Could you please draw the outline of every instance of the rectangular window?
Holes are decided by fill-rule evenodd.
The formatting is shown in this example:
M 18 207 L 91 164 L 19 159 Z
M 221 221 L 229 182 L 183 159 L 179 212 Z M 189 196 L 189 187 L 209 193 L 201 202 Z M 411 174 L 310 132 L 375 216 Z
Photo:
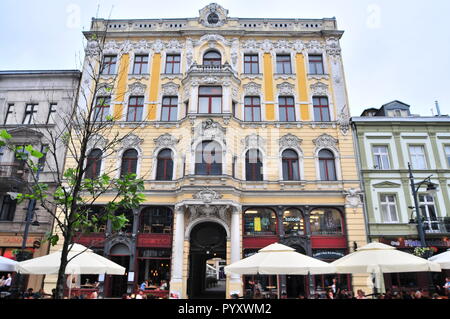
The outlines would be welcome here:
M 276 69 L 278 74 L 291 74 L 292 72 L 291 63 L 291 59 L 290 55 L 277 55 L 276 58 Z
M 389 158 L 388 147 L 386 146 L 373 146 L 374 167 L 375 169 L 382 170 L 386 170 L 390 169 L 390 163 Z
M 424 146 L 409 146 L 411 164 L 413 169 L 427 169 L 427 164 L 425 156 L 425 151 Z
M 116 74 L 116 68 L 117 60 L 117 56 L 113 55 L 115 56 L 110 55 L 112 56 L 104 56 L 103 62 L 101 70 L 101 74 L 108 75 Z
M 168 74 L 179 74 L 180 72 L 180 64 L 181 58 L 180 60 L 180 55 L 167 55 L 166 62 L 165 73 Z
M 40 168 L 40 170 L 44 170 L 45 165 L 46 161 L 47 154 L 49 150 L 49 146 L 45 144 L 41 146 L 41 150 L 39 151 L 44 155 L 39 159 L 38 163 Z
M 94 112 L 94 121 L 106 121 L 107 116 L 109 115 L 110 103 L 110 97 L 98 97 L 96 101 L 96 104 Z
M 4 195 L 4 196 L 0 198 L 0 221 L 13 221 L 16 208 L 16 200 L 12 200 L 10 196 L 8 195 Z
M 445 151 L 447 162 L 447 164 L 450 168 L 450 146 L 445 146 Z
M 5 114 L 5 119 L 4 124 L 13 124 L 13 120 L 14 104 L 8 104 L 6 115 Z
M 429 195 L 419 195 L 419 205 L 421 213 L 423 218 L 425 218 L 424 224 L 425 230 L 430 231 L 438 231 L 439 229 L 439 225 L 437 216 L 437 211 L 434 203 L 434 199 L 433 196 Z
M 141 121 L 142 119 L 143 111 L 144 97 L 142 96 L 137 96 L 135 97 L 130 97 L 128 107 L 127 117 L 126 121 L 131 122 Z
M 48 116 L 47 119 L 47 124 L 55 124 L 56 109 L 57 105 L 56 103 L 50 103 Z
M 135 57 L 133 69 L 133 74 L 144 74 L 148 73 L 148 55 L 136 55 Z
M 295 109 L 294 98 L 292 97 L 279 97 L 279 121 L 284 122 L 295 121 Z
M 244 120 L 247 121 L 261 121 L 261 113 L 260 98 L 258 97 L 245 97 L 244 102 L 245 102 L 244 111 Z
M 310 55 L 309 58 L 309 70 L 310 74 L 324 74 L 323 59 L 322 55 Z
M 178 113 L 178 98 L 176 97 L 164 97 L 163 99 L 161 117 L 161 121 L 177 121 Z
M 314 117 L 315 121 L 324 122 L 326 122 L 331 121 L 329 107 L 328 102 L 328 98 L 326 97 L 314 97 L 313 99 Z
M 26 106 L 25 113 L 24 117 L 23 124 L 36 124 L 38 105 L 36 104 L 27 104 Z
M 200 86 L 199 89 L 199 100 L 198 113 L 205 114 L 218 113 L 222 113 L 222 88 L 213 86 Z
M 395 195 L 390 195 L 382 194 L 381 197 L 381 210 L 383 222 L 390 223 L 396 223 L 400 220 L 398 220 L 396 205 L 396 200 Z
M 258 74 L 259 72 L 259 62 L 258 55 L 244 55 L 244 73 L 247 74 Z

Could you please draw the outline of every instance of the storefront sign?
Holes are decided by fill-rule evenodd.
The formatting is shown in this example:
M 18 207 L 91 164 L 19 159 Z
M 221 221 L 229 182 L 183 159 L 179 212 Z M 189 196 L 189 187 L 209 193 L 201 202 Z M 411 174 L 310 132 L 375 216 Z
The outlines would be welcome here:
M 401 248 L 411 248 L 420 247 L 422 246 L 420 240 L 414 239 L 406 239 L 402 238 L 390 239 L 382 238 L 381 237 L 380 242 L 394 247 Z M 426 245 L 427 247 L 431 246 L 440 247 L 450 247 L 450 241 L 446 238 L 441 238 L 443 239 L 438 239 L 426 240 Z
M 317 250 L 313 251 L 313 256 L 314 258 L 330 260 L 335 260 L 341 258 L 345 256 L 345 252 L 341 250 Z
M 167 248 L 171 247 L 172 243 L 172 236 L 168 234 L 167 235 L 163 234 L 142 234 L 138 236 L 138 240 L 137 243 L 138 247 L 167 247 Z

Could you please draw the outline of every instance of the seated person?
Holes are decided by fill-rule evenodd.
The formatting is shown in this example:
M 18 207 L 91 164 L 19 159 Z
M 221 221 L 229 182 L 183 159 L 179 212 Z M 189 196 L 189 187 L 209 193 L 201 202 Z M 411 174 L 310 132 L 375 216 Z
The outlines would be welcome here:
M 140 286 L 140 290 L 144 290 L 148 288 L 149 287 L 149 283 L 148 280 L 145 280 Z
M 167 290 L 168 288 L 168 286 L 167 281 L 163 280 L 162 279 L 161 284 L 159 288 L 161 290 Z

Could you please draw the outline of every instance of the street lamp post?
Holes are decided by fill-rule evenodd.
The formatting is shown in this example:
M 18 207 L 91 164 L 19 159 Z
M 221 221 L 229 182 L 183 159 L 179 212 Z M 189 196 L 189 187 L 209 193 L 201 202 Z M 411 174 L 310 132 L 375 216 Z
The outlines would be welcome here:
M 437 190 L 437 188 L 435 184 L 431 182 L 431 175 L 416 185 L 414 179 L 412 171 L 411 165 L 412 164 L 408 163 L 409 176 L 411 189 L 414 201 L 415 208 L 417 219 L 417 228 L 421 245 L 421 247 L 425 248 L 427 246 L 425 236 L 424 226 L 422 218 L 423 217 L 420 211 L 418 196 L 419 189 L 424 185 L 427 184 L 427 193 L 431 194 Z M 430 273 L 429 275 L 429 279 L 430 289 L 432 286 L 432 278 Z M 430 257 L 428 250 L 425 254 L 425 258 Z

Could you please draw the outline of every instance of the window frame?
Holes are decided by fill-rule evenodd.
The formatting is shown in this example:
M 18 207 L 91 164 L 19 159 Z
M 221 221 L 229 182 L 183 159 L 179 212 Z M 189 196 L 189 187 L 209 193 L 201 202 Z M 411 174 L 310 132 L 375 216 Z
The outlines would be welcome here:
M 336 157 L 334 153 L 334 152 L 329 149 L 325 148 L 319 150 L 318 154 L 319 172 L 320 176 L 320 180 L 325 182 L 332 181 L 338 181 L 337 169 L 336 161 Z M 330 179 L 329 168 L 328 163 L 332 163 L 333 171 L 334 169 L 334 174 L 335 178 L 334 179 Z M 324 151 L 328 151 L 332 156 L 331 158 L 321 156 L 320 153 Z M 323 163 L 325 166 L 325 179 L 322 175 L 322 168 L 321 170 Z
M 245 180 L 248 181 L 263 181 L 264 179 L 262 154 L 260 150 L 255 148 L 254 148 L 247 150 L 245 154 Z M 250 159 L 255 158 L 255 157 L 250 157 L 250 152 L 255 151 L 256 151 L 256 161 L 256 162 L 251 161 Z M 258 171 L 258 167 L 259 169 L 259 174 Z
M 223 175 L 223 150 L 221 145 L 217 142 L 213 140 L 204 140 L 198 144 L 195 150 L 195 175 L 208 176 L 218 176 Z M 206 163 L 204 154 L 205 147 L 212 143 L 213 143 L 219 147 L 219 154 L 216 154 L 216 148 L 213 148 L 214 153 L 213 155 L 211 151 L 211 156 L 214 160 L 210 163 Z M 213 174 L 214 169 L 213 165 L 220 165 L 220 174 Z M 200 163 L 197 162 L 197 157 L 199 154 L 199 147 L 201 147 L 201 159 L 202 159 Z M 219 162 L 215 161 L 219 158 Z M 205 166 L 205 168 L 202 167 Z M 202 172 L 205 171 L 205 173 Z
M 245 96 L 244 99 L 244 121 L 251 122 L 261 122 L 262 120 L 261 100 L 259 96 Z M 246 119 L 247 114 L 246 110 L 248 109 L 252 110 L 251 111 L 251 119 Z M 259 120 L 255 120 L 255 109 L 258 109 L 259 113 Z M 250 104 L 247 104 L 247 99 L 250 99 Z M 258 103 L 256 105 L 254 102 L 255 98 L 256 99 Z
M 126 175 L 132 174 L 136 174 L 137 176 L 138 170 L 139 153 L 135 148 L 131 148 L 124 151 L 121 158 L 121 163 L 120 176 L 122 177 Z M 136 157 L 126 157 L 127 153 L 133 151 L 134 151 L 136 155 Z M 134 164 L 135 165 L 135 169 L 134 173 L 132 170 Z
M 276 212 L 272 209 L 268 207 L 250 207 L 245 210 L 243 214 L 242 229 L 244 237 L 256 237 L 279 236 L 278 222 L 279 223 Z M 258 211 L 261 210 L 265 210 L 270 212 L 270 217 L 269 221 L 275 221 L 274 226 L 269 222 L 269 228 L 273 228 L 275 231 L 255 231 L 253 226 L 253 231 L 247 231 L 248 229 L 246 228 L 249 223 L 247 223 L 247 216 L 251 215 L 255 215 L 257 214 L 250 214 L 246 212 L 251 211 Z M 260 215 L 259 211 L 258 215 Z
M 279 95 L 278 100 L 279 122 L 294 122 L 296 121 L 296 117 L 295 98 L 292 96 L 280 96 Z M 284 110 L 285 119 L 283 120 L 281 119 L 281 115 L 283 111 Z M 293 119 L 289 119 L 289 114 L 293 114 Z M 288 100 L 292 100 L 292 104 L 288 104 Z M 282 103 L 283 98 L 285 102 L 285 104 L 282 104 Z M 293 111 L 291 112 L 293 113 L 289 113 L 289 110 Z
M 177 121 L 178 119 L 178 96 L 163 96 L 161 106 L 161 121 L 171 122 L 172 121 Z M 168 109 L 168 118 L 166 119 L 163 118 L 164 114 L 164 109 Z M 171 115 L 173 111 L 174 108 L 175 119 L 171 119 Z M 167 99 L 169 100 L 169 104 L 164 104 Z M 176 104 L 172 104 L 172 100 L 175 100 Z
M 39 104 L 37 103 L 28 103 L 30 104 L 26 104 L 24 116 L 22 124 L 27 125 L 36 124 L 36 120 L 38 120 L 34 117 L 37 115 L 38 109 Z M 27 117 L 29 117 L 27 122 L 29 123 L 26 123 Z M 31 107 L 31 110 L 28 109 L 28 107 Z
M 15 214 L 17 207 L 17 200 L 13 200 L 9 195 L 5 194 L 2 198 L 1 200 L 0 207 L 0 221 L 5 222 L 10 222 L 14 221 Z M 5 206 L 5 198 L 8 202 L 6 203 L 8 210 L 7 212 L 4 212 Z M 7 218 L 2 218 L 5 216 Z
M 222 54 L 216 50 L 210 50 L 206 52 L 205 52 L 202 57 L 202 62 L 203 66 L 208 67 L 220 67 L 222 64 Z M 206 56 L 211 53 L 215 53 L 219 55 L 219 57 L 211 58 Z
M 129 99 L 127 110 L 126 121 L 129 122 L 139 122 L 143 120 L 144 108 L 144 101 L 145 97 L 143 96 L 130 96 Z M 134 108 L 134 119 L 130 121 L 130 110 Z M 141 110 L 140 115 L 141 113 L 141 118 L 137 120 L 137 115 L 139 109 Z M 140 99 L 142 100 L 142 104 L 138 104 Z M 131 104 L 133 99 L 134 100 L 133 102 L 137 103 L 135 104 Z
M 14 109 L 13 109 L 15 105 L 13 103 L 9 103 L 7 107 L 7 111 L 5 116 L 4 125 L 8 124 L 8 120 L 10 115 L 13 114 L 14 114 Z
M 450 145 L 444 145 L 444 154 L 447 164 L 447 165 L 450 169 Z
M 323 55 L 321 54 L 312 54 L 308 55 L 309 70 L 310 74 L 315 75 L 324 75 L 325 73 L 324 62 Z M 318 58 L 319 56 L 320 60 L 321 61 L 312 61 L 311 58 Z M 318 67 L 317 67 L 319 64 L 322 71 L 323 72 L 317 72 Z
M 174 161 L 173 160 L 173 152 L 171 149 L 165 148 L 158 152 L 157 159 L 155 180 L 166 181 L 173 180 Z M 161 154 L 165 151 L 169 151 L 170 152 L 170 156 L 164 157 L 163 158 Z M 163 164 L 163 176 L 159 175 L 159 169 Z M 171 165 L 172 169 L 168 171 L 168 165 L 171 161 Z
M 300 157 L 298 153 L 293 149 L 289 148 L 283 150 L 281 154 L 282 166 L 282 173 L 283 181 L 300 181 L 301 179 L 300 164 Z M 293 157 L 288 157 L 284 154 L 289 151 L 290 151 L 294 153 L 296 157 L 295 156 L 295 160 Z M 298 178 L 295 178 L 294 174 L 295 168 L 297 169 L 298 173 Z M 288 169 L 286 173 L 285 171 L 285 162 Z
M 103 122 L 106 121 L 106 117 L 111 114 L 110 113 L 111 101 L 111 97 L 109 96 L 100 96 L 96 98 L 96 103 L 93 116 L 95 121 Z M 110 102 L 106 104 L 104 103 L 99 105 L 99 101 L 103 98 L 105 102 Z M 105 108 L 107 113 L 105 116 Z M 99 119 L 98 116 L 99 114 L 101 114 Z
M 259 54 L 251 53 L 245 53 L 244 56 L 244 74 L 259 74 Z M 251 72 L 246 72 L 246 66 L 249 65 L 250 71 Z M 245 60 L 248 56 L 250 59 L 250 61 Z M 254 72 L 254 67 L 256 67 L 256 72 Z M 255 61 L 252 59 L 256 57 L 256 61 Z
M 381 170 L 389 170 L 391 169 L 390 158 L 389 146 L 387 145 L 379 145 L 375 144 L 373 145 L 372 146 L 372 150 L 374 169 Z M 375 148 L 381 148 L 384 147 L 386 151 L 386 153 L 377 153 L 375 152 Z M 381 160 L 381 167 L 379 168 L 376 167 L 378 163 L 376 159 L 378 155 Z M 387 160 L 387 164 L 388 168 L 384 167 L 383 157 L 384 155 Z
M 116 71 L 118 59 L 117 55 L 105 55 L 103 58 L 101 71 L 100 74 L 103 75 L 116 75 L 117 69 Z M 107 72 L 105 71 L 106 69 L 107 66 Z M 108 58 L 108 62 L 107 60 Z
M 380 216 L 381 218 L 383 223 L 390 224 L 395 224 L 400 223 L 399 212 L 397 202 L 397 194 L 391 193 L 380 193 L 379 195 L 380 211 Z M 392 220 L 392 207 L 394 208 L 396 220 Z M 385 209 L 387 209 L 389 220 L 386 219 Z M 392 197 L 394 200 L 393 202 L 388 199 L 388 197 Z M 386 197 L 387 201 L 383 201 L 383 197 Z
M 276 54 L 276 74 L 293 74 L 292 66 L 292 62 L 291 55 L 289 54 Z M 282 58 L 288 58 L 288 60 L 284 61 L 283 62 Z M 289 72 L 286 72 L 286 66 L 288 66 Z
M 167 54 L 166 56 L 165 71 L 164 69 L 165 74 L 180 74 L 181 72 L 181 54 L 177 53 L 170 53 L 172 54 Z M 178 68 L 178 72 L 175 72 L 174 73 L 176 65 Z M 178 61 L 175 61 L 175 58 L 178 57 Z M 168 69 L 169 65 L 171 70 Z
M 313 99 L 313 107 L 314 121 L 319 122 L 330 122 L 331 120 L 331 115 L 329 103 L 329 100 L 327 96 L 314 96 Z M 326 109 L 328 117 L 328 120 L 324 120 L 324 117 L 323 110 Z M 316 109 L 319 109 L 320 116 L 320 120 L 316 118 Z M 323 103 L 322 99 L 326 101 L 326 104 L 321 104 Z M 317 99 L 318 100 L 318 104 L 316 104 Z
M 133 71 L 133 75 L 149 74 L 148 73 L 149 59 L 149 56 L 145 54 L 139 54 L 134 56 Z M 136 67 L 139 66 L 139 72 L 136 72 Z M 143 67 L 145 67 L 145 72 L 143 72 Z M 140 58 L 141 60 L 139 61 L 136 59 Z M 147 59 L 146 60 L 146 61 L 143 60 Z
M 222 86 L 199 86 L 198 91 L 198 108 L 197 110 L 198 114 L 222 114 L 223 110 L 223 90 Z M 201 95 L 200 90 L 205 87 L 220 88 L 221 92 L 221 94 L 202 94 Z M 203 98 L 208 98 L 208 113 L 200 113 L 200 99 Z M 220 97 L 220 111 L 219 113 L 215 113 L 211 112 L 212 110 L 213 102 L 212 104 L 213 98 L 217 98 Z
M 85 178 L 92 179 L 98 178 L 101 174 L 102 159 L 103 153 L 99 148 L 95 148 L 90 151 L 87 158 L 86 163 Z M 99 150 L 99 157 L 96 157 L 92 156 L 92 152 Z
M 56 103 L 50 103 L 49 106 L 49 110 L 46 123 L 47 124 L 53 125 L 51 124 L 56 124 L 55 119 L 53 114 L 56 114 L 57 111 L 55 107 L 59 104 Z M 52 119 L 52 122 L 50 122 L 50 119 Z
M 428 160 L 427 161 L 426 150 L 426 146 L 423 144 L 408 144 L 408 149 L 410 162 L 413 170 L 425 170 L 429 169 Z M 415 167 L 413 159 L 413 155 L 415 159 L 416 157 L 417 159 L 418 154 L 413 154 L 412 152 L 412 148 L 419 148 L 423 150 L 423 153 L 419 155 L 422 155 L 424 160 L 424 166 L 423 168 L 419 168 Z

